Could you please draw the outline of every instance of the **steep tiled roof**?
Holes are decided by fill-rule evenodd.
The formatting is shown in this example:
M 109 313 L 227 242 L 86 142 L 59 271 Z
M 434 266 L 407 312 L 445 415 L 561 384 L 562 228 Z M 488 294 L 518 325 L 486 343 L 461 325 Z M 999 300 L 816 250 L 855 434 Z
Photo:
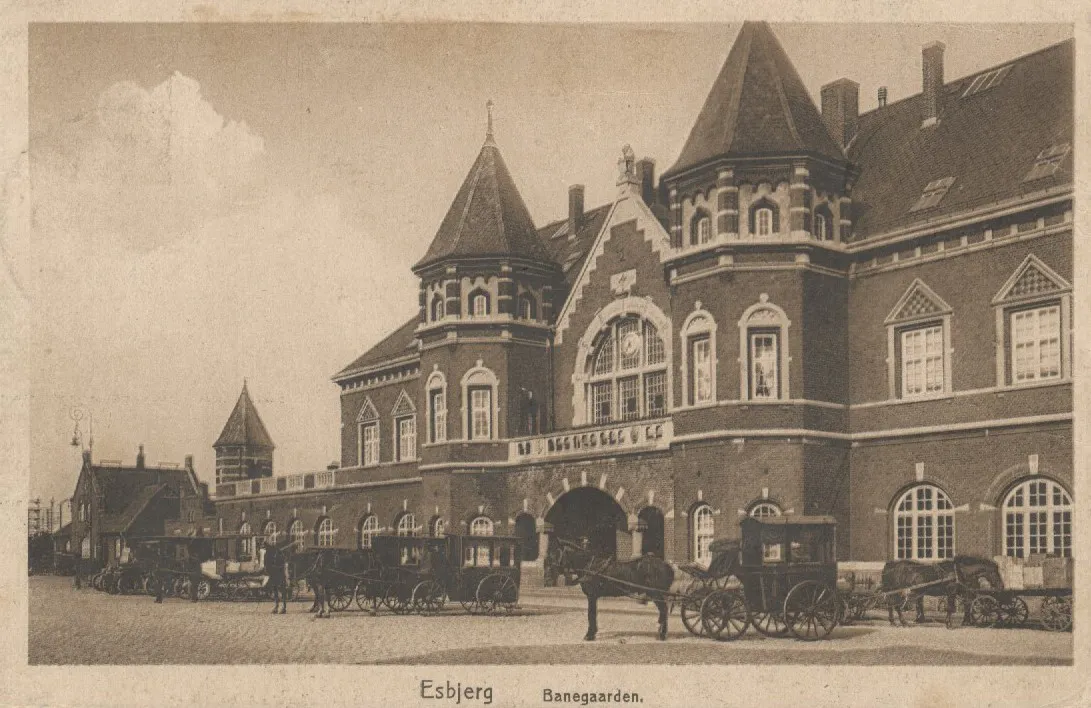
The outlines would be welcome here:
M 142 487 L 119 514 L 107 514 L 102 522 L 101 531 L 105 533 L 122 533 L 128 530 L 156 495 L 168 488 L 167 484 L 153 484 Z
M 417 353 L 415 330 L 420 321 L 419 316 L 415 314 L 411 319 L 367 351 L 339 372 L 333 377 L 335 381 L 342 377 L 386 361 Z
M 539 236 L 549 249 L 554 261 L 561 265 L 566 284 L 570 286 L 574 283 L 590 250 L 610 211 L 612 204 L 607 204 L 584 212 L 579 222 L 574 236 L 569 236 L 568 219 L 552 222 L 538 230 Z M 564 303 L 554 303 L 557 308 L 561 307 Z
M 843 152 L 828 130 L 797 72 L 766 22 L 745 22 L 710 92 L 675 165 L 663 175 L 667 177 L 722 155 L 754 155 L 811 152 L 838 160 L 844 159 Z
M 128 467 L 95 464 L 90 468 L 97 489 L 103 496 L 106 514 L 120 513 L 141 489 L 149 485 L 157 486 L 165 483 L 175 490 L 186 490 L 188 495 L 198 492 L 194 485 L 194 480 L 189 470 L 180 468 Z
M 538 237 L 533 221 L 490 133 L 442 222 L 426 254 L 414 268 L 419 268 L 446 258 L 494 256 L 517 256 L 539 261 L 549 261 L 549 254 Z
M 246 445 L 254 447 L 274 448 L 273 443 L 249 395 L 245 381 L 243 388 L 234 408 L 213 447 L 218 447 L 222 445 Z
M 924 100 L 919 94 L 861 115 L 856 140 L 850 145 L 849 158 L 859 167 L 860 175 L 852 191 L 856 239 L 866 238 L 899 228 L 1072 182 L 1073 155 L 1067 155 L 1053 175 L 1025 182 L 1038 154 L 1056 144 L 1073 144 L 1073 41 L 1067 41 L 1000 65 L 1012 67 L 995 86 L 963 98 L 971 83 L 988 70 L 946 83 L 939 123 L 923 128 Z M 948 191 L 934 208 L 911 211 L 928 182 L 954 177 Z

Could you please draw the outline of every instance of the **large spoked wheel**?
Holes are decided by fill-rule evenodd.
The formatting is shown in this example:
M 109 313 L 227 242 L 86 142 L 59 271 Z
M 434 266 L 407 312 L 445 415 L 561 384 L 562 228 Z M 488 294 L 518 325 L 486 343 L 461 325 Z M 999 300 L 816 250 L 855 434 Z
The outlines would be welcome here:
M 476 597 L 470 596 L 472 597 L 464 597 L 459 600 L 460 605 L 470 614 L 477 614 L 479 610 L 476 601 Z
M 485 612 L 491 614 L 502 612 L 511 613 L 514 608 L 518 598 L 518 587 L 510 576 L 499 574 L 493 574 L 487 576 L 479 583 L 475 594 L 476 604 Z
M 796 585 L 789 591 L 784 604 L 784 619 L 793 635 L 804 641 L 814 641 L 827 637 L 837 625 L 842 609 L 841 599 L 836 591 L 825 583 L 809 579 Z
M 999 607 L 1000 617 L 1000 623 L 1006 626 L 1020 626 L 1026 622 L 1029 616 L 1029 610 L 1025 601 L 1021 598 L 1017 596 L 1011 596 L 1000 603 Z
M 350 590 L 347 586 L 340 584 L 327 587 L 328 597 L 328 602 L 331 609 L 337 611 L 343 611 L 347 609 L 352 601 L 352 594 Z
M 986 595 L 982 595 L 973 599 L 970 606 L 970 620 L 973 625 L 979 627 L 994 627 L 1000 622 L 1001 616 L 999 604 L 995 598 Z
M 683 624 L 689 632 L 695 636 L 704 636 L 704 628 L 701 616 L 701 608 L 702 604 L 709 594 L 709 590 L 704 587 L 699 587 L 684 595 L 680 602 L 680 614 Z
M 411 609 L 407 598 L 402 597 L 398 587 L 394 585 L 390 585 L 385 591 L 383 599 L 383 603 L 396 614 L 406 614 Z
M 358 581 L 355 586 L 353 592 L 353 597 L 357 606 L 360 610 L 372 612 L 377 611 L 378 607 L 382 600 L 378 597 L 374 596 L 370 591 L 369 585 L 363 581 Z
M 419 613 L 426 615 L 434 615 L 443 609 L 446 599 L 446 592 L 442 584 L 435 580 L 426 580 L 417 584 L 413 589 L 411 602 L 414 610 Z
M 1071 597 L 1048 596 L 1044 600 L 1041 607 L 1041 619 L 1043 627 L 1050 631 L 1069 631 L 1073 625 L 1073 618 L 1072 614 L 1073 606 Z
M 705 634 L 717 640 L 727 641 L 734 640 L 745 634 L 751 622 L 751 616 L 741 593 L 735 590 L 719 589 L 708 594 L 702 602 L 700 610 L 701 625 Z
M 785 621 L 783 616 L 778 612 L 752 612 L 751 617 L 751 624 L 758 632 L 764 636 L 777 638 L 786 636 L 791 630 Z

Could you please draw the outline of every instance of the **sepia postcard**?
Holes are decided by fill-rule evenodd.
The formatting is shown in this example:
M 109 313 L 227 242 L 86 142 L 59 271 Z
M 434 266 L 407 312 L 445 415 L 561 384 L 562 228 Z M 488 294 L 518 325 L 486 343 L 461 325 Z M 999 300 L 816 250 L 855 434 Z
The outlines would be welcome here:
M 11 546 L 0 567 L 9 628 L 2 705 L 803 705 L 1087 705 L 1085 559 L 1091 525 L 1085 503 L 1087 258 L 1081 198 L 1088 24 L 1077 3 L 974 8 L 846 3 L 661 9 L 648 4 L 544 8 L 241 7 L 35 6 L 6 19 L 1 306 L 4 488 Z

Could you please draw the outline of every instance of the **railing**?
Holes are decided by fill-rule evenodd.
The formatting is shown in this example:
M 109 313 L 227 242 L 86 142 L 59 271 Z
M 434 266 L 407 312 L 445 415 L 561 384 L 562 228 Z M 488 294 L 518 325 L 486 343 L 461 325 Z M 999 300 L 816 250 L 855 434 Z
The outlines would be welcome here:
M 328 471 L 320 472 L 314 474 L 314 486 L 317 488 L 323 488 L 335 486 L 335 471 L 329 470 Z
M 267 477 L 265 478 L 261 478 L 260 483 L 260 493 L 264 494 L 269 493 L 277 492 L 277 478 L 273 477 Z
M 286 477 L 286 491 L 300 491 L 304 489 L 304 479 L 305 475 L 299 474 Z
M 606 453 L 621 453 L 669 448 L 673 435 L 673 424 L 670 418 L 629 422 L 511 441 L 509 445 L 509 460 L 518 462 L 578 457 Z
M 235 483 L 235 496 L 239 496 L 250 495 L 252 492 L 252 485 L 251 480 L 244 480 Z

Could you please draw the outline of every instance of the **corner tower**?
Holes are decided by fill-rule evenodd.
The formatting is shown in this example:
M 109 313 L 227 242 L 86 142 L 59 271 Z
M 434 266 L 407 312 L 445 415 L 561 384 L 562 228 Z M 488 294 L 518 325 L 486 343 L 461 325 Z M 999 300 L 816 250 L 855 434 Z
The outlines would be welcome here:
M 216 453 L 216 484 L 272 476 L 273 456 L 274 445 L 249 395 L 245 379 L 242 391 L 221 433 L 213 446 Z
M 549 426 L 550 365 L 549 348 L 555 312 L 554 293 L 562 279 L 561 271 L 538 236 L 533 222 L 493 137 L 491 100 L 485 142 L 442 222 L 425 256 L 412 269 L 420 279 L 420 314 L 417 335 L 421 343 L 421 378 L 426 406 L 422 462 L 437 464 L 453 463 L 453 442 L 476 444 L 459 446 L 458 459 L 472 462 L 508 454 L 490 441 L 541 432 Z

